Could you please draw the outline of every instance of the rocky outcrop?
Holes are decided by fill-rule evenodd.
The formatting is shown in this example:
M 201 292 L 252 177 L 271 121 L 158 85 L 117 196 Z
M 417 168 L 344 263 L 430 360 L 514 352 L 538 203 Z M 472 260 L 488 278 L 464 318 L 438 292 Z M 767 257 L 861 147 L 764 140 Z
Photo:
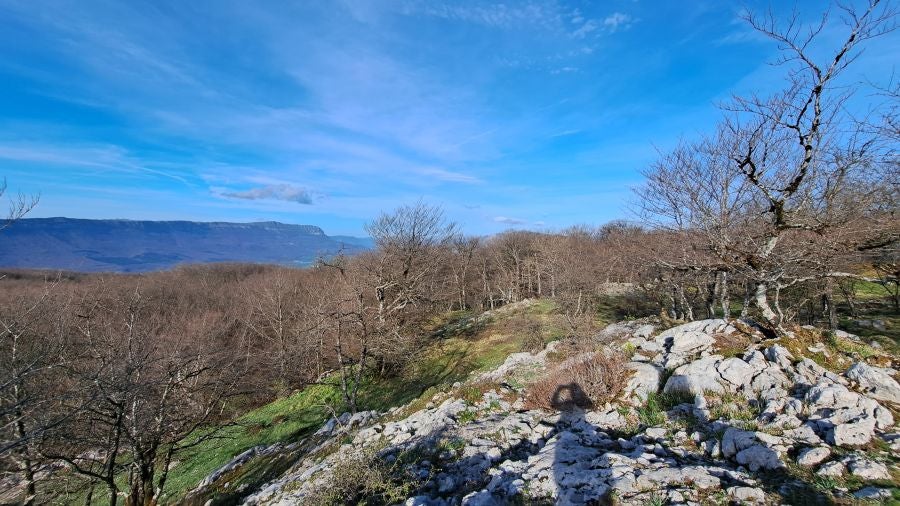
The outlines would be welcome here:
M 892 494 L 885 486 L 896 475 L 891 452 L 872 453 L 873 441 L 895 453 L 900 446 L 895 420 L 885 403 L 893 402 L 893 371 L 858 362 L 841 375 L 773 343 L 750 344 L 738 357 L 714 353 L 716 337 L 737 331 L 725 320 L 707 320 L 669 329 L 655 336 L 638 326 L 622 326 L 603 334 L 602 343 L 615 334 L 635 346 L 634 360 L 626 365 L 631 374 L 620 402 L 590 411 L 549 412 L 522 409 L 521 392 L 510 386 L 522 371 L 542 371 L 548 363 L 548 352 L 512 354 L 498 369 L 472 377 L 472 382 L 495 384 L 477 402 L 462 400 L 451 391 L 435 395 L 423 410 L 405 412 L 348 414 L 330 421 L 315 436 L 322 439 L 283 475 L 246 498 L 246 504 L 303 504 L 313 501 L 319 491 L 333 486 L 345 463 L 366 457 L 366 466 L 383 466 L 408 485 L 407 505 L 487 505 L 549 500 L 562 505 L 586 504 L 616 497 L 622 504 L 732 502 L 742 504 L 777 504 L 798 489 L 815 495 L 823 492 L 811 487 L 808 476 L 817 475 L 823 480 L 851 478 L 862 485 L 853 490 L 831 490 L 849 499 L 880 499 Z M 645 401 L 660 392 L 685 401 L 653 415 Z M 805 469 L 807 479 L 795 474 L 795 469 Z

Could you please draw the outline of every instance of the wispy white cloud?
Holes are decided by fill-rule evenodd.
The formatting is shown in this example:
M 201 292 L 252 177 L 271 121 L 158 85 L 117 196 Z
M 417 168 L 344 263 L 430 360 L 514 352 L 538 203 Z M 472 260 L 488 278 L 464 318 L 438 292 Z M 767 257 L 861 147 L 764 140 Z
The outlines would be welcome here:
M 97 146 L 65 146 L 31 143 L 33 144 L 0 144 L 0 159 L 32 164 L 40 164 L 66 168 L 78 167 L 104 171 L 109 171 L 167 178 L 188 185 L 192 184 L 187 178 L 182 176 L 183 170 L 172 168 L 167 169 L 149 166 L 126 150 L 120 147 L 107 145 Z
M 279 184 L 253 188 L 242 191 L 221 192 L 220 195 L 227 198 L 246 200 L 277 200 L 302 204 L 309 205 L 313 203 L 313 197 L 310 191 L 302 187 L 285 184 Z
M 581 39 L 585 37 L 599 28 L 599 26 L 596 21 L 592 20 L 587 20 L 578 28 L 571 33 L 574 38 Z
M 475 184 L 484 182 L 480 178 L 470 175 L 438 168 L 429 167 L 427 168 L 421 169 L 421 173 L 426 176 L 432 177 L 440 181 L 452 182 L 457 183 Z
M 404 6 L 404 12 L 408 14 L 416 14 L 436 17 L 449 20 L 480 24 L 491 27 L 508 28 L 530 26 L 557 27 L 561 25 L 563 17 L 558 7 L 552 3 L 546 2 L 499 3 L 482 5 L 447 3 L 440 3 L 428 1 L 409 1 Z
M 620 30 L 628 29 L 636 20 L 629 14 L 619 12 L 615 12 L 604 18 L 603 23 L 604 29 L 611 33 L 614 33 Z
M 497 216 L 493 218 L 494 223 L 495 222 L 508 225 L 520 225 L 528 223 L 527 220 L 520 219 L 511 217 L 501 216 Z

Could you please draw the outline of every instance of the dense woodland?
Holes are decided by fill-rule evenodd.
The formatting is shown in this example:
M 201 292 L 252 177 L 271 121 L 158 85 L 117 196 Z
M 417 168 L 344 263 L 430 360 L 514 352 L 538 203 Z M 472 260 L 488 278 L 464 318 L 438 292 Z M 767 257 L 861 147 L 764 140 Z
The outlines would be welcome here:
M 127 492 L 128 504 L 153 504 L 164 487 L 170 464 L 193 446 L 219 435 L 220 428 L 246 409 L 332 376 L 344 402 L 334 409 L 356 410 L 358 388 L 364 376 L 396 376 L 434 336 L 425 330 L 434 316 L 450 311 L 482 312 L 528 298 L 553 298 L 572 336 L 594 333 L 598 307 L 613 300 L 621 318 L 658 314 L 673 321 L 723 316 L 750 318 L 774 335 L 793 324 L 814 324 L 837 328 L 841 316 L 854 317 L 868 309 L 855 296 L 859 282 L 882 292 L 894 305 L 879 310 L 900 312 L 898 190 L 898 84 L 849 86 L 841 79 L 864 43 L 894 27 L 894 13 L 876 1 L 861 11 L 834 11 L 846 22 L 845 39 L 824 58 L 812 58 L 807 49 L 822 30 L 748 15 L 748 22 L 782 46 L 788 79 L 783 91 L 767 97 L 738 97 L 724 106 L 723 120 L 708 136 L 683 142 L 645 170 L 646 181 L 637 191 L 637 220 L 547 233 L 510 231 L 491 237 L 467 237 L 436 208 L 423 203 L 400 207 L 373 220 L 366 229 L 377 245 L 373 251 L 350 257 L 327 258 L 306 269 L 250 265 L 191 266 L 145 275 L 89 275 L 41 272 L 5 272 L 0 281 L 0 472 L 21 472 L 34 490 L 35 470 L 50 463 L 64 462 L 116 504 L 118 491 Z M 865 115 L 851 114 L 848 104 L 862 94 L 869 98 Z M 11 213 L 10 227 L 31 205 L 21 200 Z

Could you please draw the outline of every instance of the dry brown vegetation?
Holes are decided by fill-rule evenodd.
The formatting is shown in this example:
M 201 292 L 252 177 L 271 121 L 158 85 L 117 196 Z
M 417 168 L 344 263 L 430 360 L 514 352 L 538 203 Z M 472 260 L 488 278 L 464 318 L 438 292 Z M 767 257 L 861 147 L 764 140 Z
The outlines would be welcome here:
M 529 409 L 568 410 L 575 407 L 589 409 L 602 406 L 618 397 L 627 383 L 630 373 L 626 366 L 627 358 L 619 353 L 602 351 L 582 353 L 560 363 L 534 383 L 528 387 L 526 394 L 526 405 Z

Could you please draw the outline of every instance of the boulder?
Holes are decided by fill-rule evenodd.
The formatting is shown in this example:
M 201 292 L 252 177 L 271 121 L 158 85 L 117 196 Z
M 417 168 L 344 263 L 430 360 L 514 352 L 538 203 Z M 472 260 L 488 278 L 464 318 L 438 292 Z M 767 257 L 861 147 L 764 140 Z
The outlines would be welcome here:
M 722 356 L 712 355 L 676 368 L 672 375 L 667 381 L 664 389 L 664 393 L 681 393 L 691 395 L 703 394 L 705 392 L 724 392 L 723 381 L 716 367 Z
M 666 342 L 669 353 L 680 354 L 688 354 L 705 350 L 715 342 L 714 338 L 704 333 L 696 331 L 688 331 L 672 337 L 671 342 Z
M 754 376 L 750 382 L 750 392 L 765 393 L 764 398 L 782 399 L 786 397 L 787 391 L 793 384 L 778 366 L 771 366 L 764 369 Z
M 846 385 L 847 381 L 842 377 L 835 374 L 819 365 L 815 362 L 808 358 L 804 358 L 794 366 L 797 374 L 794 380 L 798 383 L 812 386 L 822 383 L 834 383 Z
M 758 442 L 754 432 L 746 431 L 731 427 L 724 432 L 722 439 L 722 452 L 725 457 L 729 458 L 733 457 L 739 452 L 752 446 Z
M 892 498 L 892 492 L 888 489 L 869 486 L 859 490 L 853 493 L 853 496 L 858 499 L 874 501 L 886 501 Z
M 626 386 L 623 393 L 626 398 L 634 398 L 642 403 L 651 394 L 659 391 L 663 373 L 661 369 L 651 364 L 639 362 L 629 362 L 627 366 L 633 373 Z
M 766 498 L 764 492 L 758 488 L 742 486 L 735 487 L 727 488 L 727 493 L 729 497 L 742 504 L 755 503 L 765 503 Z
M 874 419 L 864 419 L 856 422 L 841 424 L 835 426 L 827 433 L 826 438 L 830 444 L 845 447 L 855 447 L 867 444 L 874 436 L 875 426 Z
M 860 396 L 857 394 L 840 385 L 824 383 L 818 383 L 811 388 L 807 393 L 805 397 L 806 402 L 812 412 L 823 410 L 836 410 L 846 408 L 856 408 L 860 401 Z
M 879 368 L 870 366 L 863 362 L 858 362 L 850 367 L 846 372 L 846 376 L 853 381 L 858 384 L 861 390 L 871 397 L 878 400 L 900 404 L 900 384 L 890 376 L 896 372 L 888 368 Z
M 825 445 L 820 447 L 806 448 L 800 452 L 797 458 L 797 464 L 806 467 L 813 467 L 819 464 L 828 458 L 831 454 L 831 449 Z
M 691 322 L 663 331 L 652 340 L 655 345 L 651 351 L 659 351 L 668 356 L 661 357 L 661 362 L 669 367 L 682 364 L 686 361 L 685 357 L 695 355 L 708 349 L 715 341 L 711 334 L 720 333 L 731 333 L 736 329 L 723 319 L 712 319 Z
M 739 358 L 728 358 L 720 362 L 717 366 L 717 370 L 721 377 L 736 387 L 742 387 L 749 386 L 755 372 L 753 367 L 743 360 Z
M 840 477 L 846 472 L 846 468 L 844 464 L 840 462 L 833 461 L 823 464 L 816 473 L 816 474 L 820 476 L 835 477 Z
M 865 458 L 857 458 L 850 460 L 848 467 L 851 475 L 868 480 L 891 480 L 891 475 L 885 465 Z
M 761 469 L 770 470 L 778 469 L 784 467 L 784 464 L 775 450 L 766 446 L 760 444 L 756 444 L 742 450 L 736 454 L 735 459 L 739 464 L 745 465 L 752 471 L 757 471 Z
M 774 345 L 765 349 L 763 353 L 767 360 L 776 364 L 784 369 L 789 369 L 794 358 L 790 352 L 785 347 L 778 345 Z

